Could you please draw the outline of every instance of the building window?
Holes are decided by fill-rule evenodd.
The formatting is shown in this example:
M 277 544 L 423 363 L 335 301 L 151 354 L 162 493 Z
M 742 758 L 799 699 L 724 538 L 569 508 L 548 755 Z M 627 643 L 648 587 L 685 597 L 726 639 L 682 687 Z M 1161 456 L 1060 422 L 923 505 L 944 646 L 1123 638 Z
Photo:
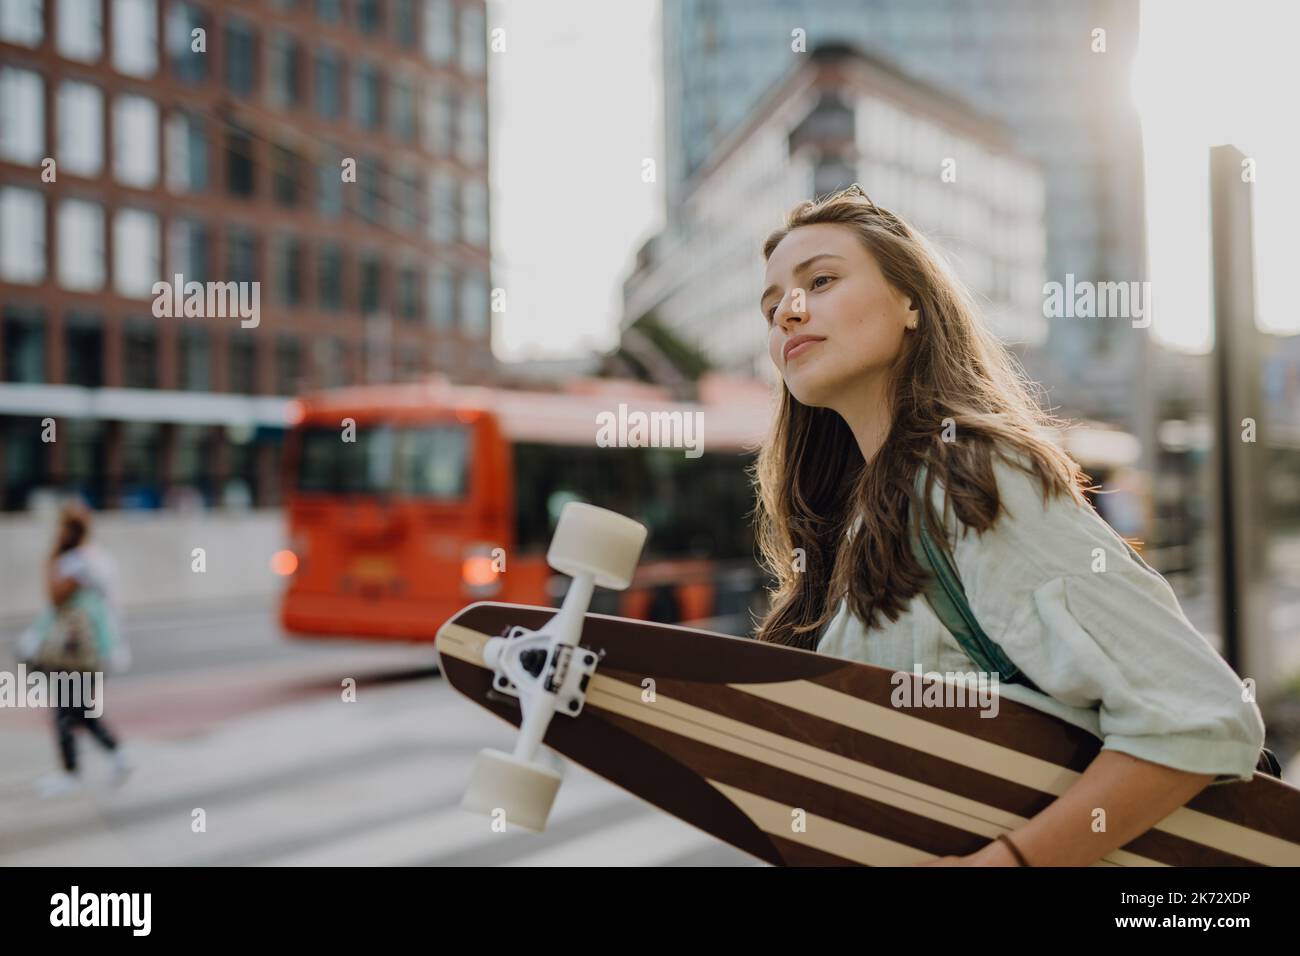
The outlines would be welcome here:
M 462 277 L 460 288 L 460 327 L 463 332 L 472 337 L 482 337 L 489 325 L 488 318 L 489 301 L 487 280 L 481 275 L 467 274 Z
M 174 453 L 171 478 L 173 487 L 168 490 L 168 499 L 188 499 L 205 506 L 210 502 L 211 488 L 204 464 L 209 449 L 211 432 L 208 426 L 183 424 L 175 427 L 173 447 Z
M 336 24 L 341 22 L 343 17 L 343 0 L 316 0 L 315 5 L 317 18 L 326 23 Z
M 456 140 L 459 156 L 462 162 L 468 165 L 477 165 L 486 159 L 486 119 L 483 98 L 476 94 L 468 93 L 461 99 L 460 126 Z
M 455 49 L 455 10 L 452 0 L 424 0 L 424 51 L 427 58 L 434 63 L 444 64 L 451 60 Z
M 274 248 L 275 289 L 278 303 L 289 306 L 296 306 L 301 304 L 303 297 L 303 252 L 301 240 L 291 237 L 281 237 L 276 240 Z
M 276 354 L 276 394 L 289 395 L 297 394 L 302 389 L 302 352 L 298 340 L 288 337 L 282 337 L 277 341 Z
M 342 114 L 342 65 L 340 55 L 328 50 L 323 50 L 316 53 L 314 64 L 314 94 L 316 111 L 318 115 L 327 120 L 337 120 Z
M 241 334 L 241 330 L 235 329 L 230 334 L 228 352 L 228 391 L 238 394 L 256 394 L 257 367 L 256 342 L 251 335 Z
M 194 29 L 201 29 L 209 33 L 208 18 L 204 12 L 189 3 L 174 3 L 168 9 L 165 30 L 167 58 L 171 61 L 173 74 L 179 81 L 191 85 L 197 85 L 206 81 L 208 73 L 208 53 L 194 50 Z
M 45 322 L 43 313 L 39 309 L 10 306 L 5 308 L 3 321 L 4 377 L 6 381 L 21 383 L 40 383 L 45 381 Z
M 258 281 L 260 271 L 257 261 L 257 236 L 252 230 L 244 227 L 234 226 L 228 228 L 226 235 L 226 273 L 230 280 L 238 282 L 249 282 Z
M 357 21 L 360 31 L 365 34 L 374 34 L 381 31 L 383 23 L 383 12 L 380 0 L 356 0 Z
M 436 155 L 444 155 L 449 153 L 455 141 L 455 130 L 457 99 L 454 91 L 436 82 L 432 82 L 427 86 L 426 100 L 426 121 L 424 125 L 423 145 L 427 151 Z
M 204 283 L 209 280 L 210 234 L 208 226 L 199 220 L 178 218 L 170 221 L 168 237 L 169 246 L 168 257 L 170 263 L 169 274 L 180 274 L 185 282 L 194 281 Z
M 343 305 L 343 255 L 341 246 L 336 243 L 329 242 L 321 245 L 318 252 L 317 269 L 318 303 L 321 308 L 330 311 L 340 311 Z
M 105 279 L 105 219 L 103 207 L 97 203 L 69 198 L 59 204 L 57 215 L 57 246 L 56 267 L 59 284 L 65 289 L 88 292 L 102 289 Z
M 363 315 L 369 315 L 378 312 L 383 306 L 383 264 L 378 255 L 371 253 L 363 253 L 360 263 L 359 306 Z
M 15 44 L 30 47 L 38 46 L 43 38 L 42 0 L 8 0 L 0 5 L 0 39 Z
M 86 62 L 97 62 L 102 55 L 102 0 L 58 0 L 58 17 L 56 27 L 56 47 L 60 55 L 66 58 Z
M 44 81 L 40 74 L 27 70 L 5 66 L 0 68 L 0 159 L 28 165 L 38 165 L 45 155 L 45 132 Z
M 255 145 L 253 138 L 249 133 L 236 129 L 231 129 L 227 134 L 227 189 L 230 194 L 238 196 L 253 196 L 256 190 Z
M 208 333 L 202 329 L 189 326 L 182 328 L 180 337 L 179 388 L 185 391 L 211 391 L 210 368 L 210 349 Z
M 428 299 L 428 324 L 438 329 L 450 329 L 456 325 L 456 279 L 449 269 L 443 266 L 436 266 L 428 275 L 429 294 Z
M 143 189 L 152 188 L 158 180 L 159 134 L 159 114 L 157 105 L 151 100 L 136 95 L 120 95 L 113 101 L 113 162 L 115 178 L 121 183 Z
M 226 23 L 224 35 L 226 87 L 234 94 L 247 97 L 253 93 L 257 85 L 256 68 L 256 36 L 253 28 L 242 21 L 231 20 Z
M 478 246 L 487 247 L 489 238 L 488 201 L 488 192 L 486 184 L 481 180 L 468 180 L 463 184 L 462 197 L 464 232 L 464 238 L 467 243 Z
M 300 101 L 302 92 L 301 83 L 302 46 L 296 39 L 286 34 L 280 33 L 273 38 L 270 54 L 270 93 L 274 104 L 283 108 L 296 106 Z
M 38 191 L 0 185 L 0 280 L 14 283 L 35 284 L 44 281 L 46 274 L 46 229 L 44 196 Z
M 123 385 L 128 388 L 158 388 L 158 338 L 156 326 L 149 320 L 128 320 L 125 326 L 123 336 Z
M 362 157 L 358 162 L 357 177 L 359 190 L 357 212 L 360 217 L 368 222 L 382 225 L 385 221 L 383 198 L 384 166 L 372 157 Z
M 158 47 L 156 5 L 155 0 L 111 0 L 113 7 L 112 25 L 113 47 L 112 64 L 119 73 L 140 77 L 151 77 L 157 70 Z
M 421 177 L 417 169 L 395 172 L 390 181 L 395 192 L 392 205 L 396 227 L 403 231 L 414 235 L 420 233 L 421 204 Z
M 409 320 L 418 319 L 420 313 L 419 290 L 419 270 L 413 266 L 405 266 L 399 270 L 397 282 L 398 310 L 401 317 Z
M 302 160 L 296 153 L 287 148 L 278 145 L 272 147 L 272 191 L 275 201 L 284 206 L 297 206 L 301 200 L 302 180 Z
M 60 84 L 57 96 L 58 163 L 60 171 L 88 177 L 98 176 L 102 170 L 104 153 L 104 133 L 103 94 L 99 88 L 87 83 L 69 81 Z
M 346 384 L 343 348 L 342 344 L 336 337 L 320 337 L 313 340 L 313 356 L 316 382 L 323 388 L 336 388 Z
M 372 64 L 362 63 L 356 67 L 354 74 L 353 107 L 353 118 L 357 125 L 364 129 L 377 129 L 380 124 L 380 111 L 382 84 L 382 78 L 379 69 Z
M 460 9 L 459 58 L 461 69 L 470 75 L 479 75 L 484 72 L 486 61 L 485 29 L 483 8 L 476 6 L 465 6 Z
M 161 425 L 151 422 L 125 422 L 122 426 L 121 451 L 123 488 L 121 505 L 125 508 L 156 508 L 161 506 L 162 463 Z
M 64 354 L 65 360 L 64 380 L 65 384 L 96 388 L 103 385 L 103 331 L 101 319 L 97 316 L 73 312 L 65 316 L 64 332 L 65 344 Z
M 416 18 L 416 0 L 394 0 L 393 12 L 394 34 L 395 41 L 400 47 L 413 48 L 418 44 L 418 38 Z
M 429 178 L 429 237 L 437 242 L 455 242 L 460 230 L 459 219 L 460 215 L 456 180 L 449 171 L 433 172 Z
M 849 162 L 836 157 L 827 159 L 817 164 L 814 170 L 814 191 L 816 195 L 827 195 L 838 191 L 848 186 L 857 178 L 855 167 Z
M 341 177 L 341 152 L 331 147 L 321 149 L 317 171 L 317 208 L 323 215 L 333 218 L 340 216 L 343 210 L 343 185 Z
M 121 208 L 115 213 L 113 224 L 113 264 L 114 286 L 119 295 L 130 298 L 147 298 L 151 296 L 153 284 L 160 280 L 161 270 L 159 229 L 157 215 L 140 209 Z
M 393 132 L 400 140 L 413 141 L 416 135 L 416 113 L 415 92 L 413 86 L 407 81 L 395 78 L 390 86 L 391 104 L 390 113 Z
M 209 143 L 204 121 L 196 115 L 184 113 L 173 113 L 168 120 L 166 134 L 167 164 L 167 186 L 172 192 L 180 193 L 205 191 L 209 186 Z

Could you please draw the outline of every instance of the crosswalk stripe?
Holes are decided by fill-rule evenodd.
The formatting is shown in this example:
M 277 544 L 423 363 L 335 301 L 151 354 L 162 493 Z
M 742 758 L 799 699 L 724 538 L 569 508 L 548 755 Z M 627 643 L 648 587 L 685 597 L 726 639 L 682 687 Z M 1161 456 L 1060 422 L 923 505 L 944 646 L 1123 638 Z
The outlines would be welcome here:
M 448 799 L 451 805 L 430 813 L 420 814 L 388 826 L 366 831 L 346 840 L 326 842 L 318 848 L 304 852 L 262 861 L 265 866 L 401 866 L 417 862 L 436 863 L 438 859 L 471 850 L 507 836 L 524 832 L 515 828 L 500 832 L 492 831 L 490 818 L 461 810 L 458 801 L 463 785 L 469 779 L 466 773 Z M 626 797 L 610 785 L 587 774 L 578 775 L 570 766 L 548 823 L 548 828 L 608 806 L 624 802 Z
M 533 867 L 614 865 L 621 866 L 653 866 L 662 864 L 687 853 L 718 844 L 716 839 L 666 814 L 651 813 L 617 827 L 599 831 L 514 859 L 512 865 Z

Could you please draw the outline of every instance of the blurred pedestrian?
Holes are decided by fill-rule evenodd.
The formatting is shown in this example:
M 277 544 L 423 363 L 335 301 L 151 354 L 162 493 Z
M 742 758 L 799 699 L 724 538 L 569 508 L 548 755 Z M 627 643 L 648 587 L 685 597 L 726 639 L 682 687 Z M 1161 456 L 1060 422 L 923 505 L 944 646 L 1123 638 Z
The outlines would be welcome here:
M 90 543 L 91 515 L 86 506 L 72 502 L 61 509 L 55 545 L 46 565 L 46 582 L 50 604 L 20 642 L 19 654 L 51 678 L 49 703 L 54 715 L 54 728 L 63 770 L 38 780 L 37 790 L 45 796 L 61 795 L 80 787 L 74 731 L 79 726 L 84 728 L 112 755 L 114 778 L 120 781 L 132 768 L 117 739 L 100 715 L 91 715 L 89 711 L 102 709 L 104 671 L 122 671 L 129 663 L 129 653 L 121 637 L 113 565 L 107 553 Z M 60 685 L 66 692 L 73 682 L 73 678 L 82 688 L 99 687 L 99 701 L 60 699 L 53 690 Z

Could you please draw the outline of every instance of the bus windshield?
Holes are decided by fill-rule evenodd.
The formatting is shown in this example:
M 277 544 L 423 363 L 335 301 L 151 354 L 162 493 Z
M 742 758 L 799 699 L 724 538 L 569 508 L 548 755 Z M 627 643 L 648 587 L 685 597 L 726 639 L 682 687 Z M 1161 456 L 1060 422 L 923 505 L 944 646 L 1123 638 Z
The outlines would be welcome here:
M 346 441 L 339 428 L 303 428 L 297 475 L 298 491 L 340 494 L 394 494 L 421 498 L 458 499 L 464 497 L 466 489 L 469 438 L 467 429 L 458 424 L 410 427 L 385 425 L 357 427 L 353 441 Z

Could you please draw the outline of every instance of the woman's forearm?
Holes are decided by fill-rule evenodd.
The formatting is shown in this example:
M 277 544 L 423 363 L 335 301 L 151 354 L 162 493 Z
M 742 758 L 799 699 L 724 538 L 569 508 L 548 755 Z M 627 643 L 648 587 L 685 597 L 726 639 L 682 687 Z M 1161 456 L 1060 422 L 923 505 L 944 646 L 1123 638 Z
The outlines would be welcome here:
M 1137 837 L 1192 799 L 1216 778 L 1213 774 L 1189 773 L 1110 750 L 1102 750 L 1079 778 L 1064 794 L 1024 825 L 1008 834 L 1031 866 L 1088 866 Z M 998 840 L 967 858 L 971 865 L 1017 865 L 1009 849 Z
M 77 589 L 77 581 L 73 578 L 65 578 L 59 574 L 52 562 L 47 571 L 47 588 L 52 604 L 60 604 Z

